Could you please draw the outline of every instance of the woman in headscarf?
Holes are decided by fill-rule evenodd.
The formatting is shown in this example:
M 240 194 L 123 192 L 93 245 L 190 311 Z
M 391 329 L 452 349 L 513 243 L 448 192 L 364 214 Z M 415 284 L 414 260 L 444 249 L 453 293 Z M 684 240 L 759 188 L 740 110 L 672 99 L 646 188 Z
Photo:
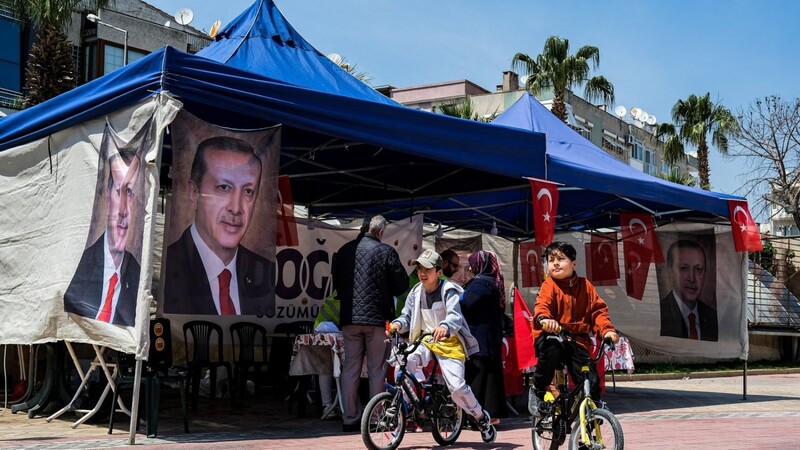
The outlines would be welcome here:
M 479 402 L 488 410 L 492 411 L 494 417 L 504 417 L 507 413 L 502 362 L 503 318 L 505 307 L 505 291 L 503 279 L 496 256 L 491 252 L 480 250 L 469 255 L 469 269 L 475 276 L 466 284 L 461 303 L 461 309 L 473 335 L 479 342 L 480 351 L 471 356 L 466 365 L 465 379 L 475 394 Z

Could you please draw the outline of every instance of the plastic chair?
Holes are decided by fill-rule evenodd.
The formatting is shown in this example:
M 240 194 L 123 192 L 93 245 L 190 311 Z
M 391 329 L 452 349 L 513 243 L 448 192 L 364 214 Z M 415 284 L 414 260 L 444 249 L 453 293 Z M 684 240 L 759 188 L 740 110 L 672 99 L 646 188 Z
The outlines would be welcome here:
M 197 408 L 199 396 L 199 387 L 202 369 L 209 368 L 210 374 L 210 388 L 211 398 L 216 398 L 217 367 L 224 367 L 227 371 L 228 379 L 232 379 L 232 372 L 230 363 L 223 361 L 224 350 L 222 329 L 219 325 L 212 322 L 199 320 L 185 323 L 183 327 L 184 341 L 189 372 L 190 388 L 193 409 Z M 217 357 L 212 360 L 211 355 L 211 342 L 214 332 L 217 336 Z M 193 345 L 192 352 L 189 351 L 189 335 L 191 335 Z M 188 358 L 191 353 L 191 359 Z
M 253 381 L 255 385 L 255 392 L 257 396 L 262 368 L 268 370 L 268 352 L 269 348 L 265 328 L 261 325 L 249 322 L 240 322 L 230 325 L 231 340 L 234 352 L 234 374 L 237 381 L 238 395 L 244 397 L 246 386 L 247 376 L 253 368 Z
M 145 398 L 147 429 L 148 437 L 157 437 L 160 405 L 160 390 L 163 383 L 169 386 L 176 382 L 180 391 L 182 414 L 185 432 L 189 433 L 186 399 L 186 373 L 185 368 L 174 367 L 172 363 L 172 346 L 170 326 L 169 320 L 164 318 L 150 320 L 150 342 L 149 359 L 143 366 L 141 382 L 145 385 Z M 133 355 L 118 352 L 115 357 L 118 373 L 115 381 L 116 387 L 112 401 L 112 408 L 110 413 L 108 434 L 112 434 L 117 401 L 121 388 L 132 387 L 135 380 L 135 359 Z

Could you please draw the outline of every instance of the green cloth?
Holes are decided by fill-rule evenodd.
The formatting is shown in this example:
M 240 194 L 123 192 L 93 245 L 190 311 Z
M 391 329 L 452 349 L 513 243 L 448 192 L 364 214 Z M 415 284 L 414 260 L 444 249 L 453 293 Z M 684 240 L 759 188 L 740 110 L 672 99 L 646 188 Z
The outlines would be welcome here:
M 314 323 L 314 331 L 318 327 L 321 322 L 326 321 L 332 322 L 339 328 L 340 312 L 340 300 L 336 299 L 337 293 L 335 289 L 328 298 L 327 297 L 321 306 L 318 314 Z

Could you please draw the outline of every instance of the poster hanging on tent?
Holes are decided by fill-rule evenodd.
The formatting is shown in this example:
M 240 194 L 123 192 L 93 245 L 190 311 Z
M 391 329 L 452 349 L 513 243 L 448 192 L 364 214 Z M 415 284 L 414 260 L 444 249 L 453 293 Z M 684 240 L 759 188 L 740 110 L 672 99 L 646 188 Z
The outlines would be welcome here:
M 603 240 L 603 249 L 607 254 L 610 248 L 617 256 L 607 258 L 609 263 L 617 265 L 616 269 L 601 267 L 594 255 L 587 255 L 586 251 L 595 248 L 592 244 L 592 235 L 587 233 L 559 233 L 554 239 L 571 243 L 577 251 L 577 274 L 584 277 L 590 272 L 620 273 L 619 280 L 608 282 L 613 277 L 603 277 L 604 282 L 595 288 L 608 305 L 612 320 L 618 330 L 650 349 L 667 354 L 713 358 L 747 358 L 748 340 L 746 321 L 746 253 L 736 253 L 730 227 L 704 224 L 674 223 L 654 229 L 659 250 L 664 256 L 664 262 L 652 264 L 643 278 L 635 297 L 628 294 L 630 282 L 625 279 L 635 275 L 621 269 L 619 265 L 624 263 L 622 242 Z M 539 290 L 525 289 L 526 297 L 534 299 Z
M 253 131 L 228 130 L 207 123 L 184 111 L 174 121 L 172 127 L 172 198 L 167 212 L 163 272 L 163 312 L 169 314 L 253 316 L 275 314 L 275 256 L 278 156 L 280 141 L 279 126 Z
M 4 261 L 0 275 L 0 308 L 4 313 L 0 320 L 0 343 L 39 343 L 60 340 L 95 344 L 141 355 L 146 346 L 149 315 L 155 199 L 157 187 L 157 163 L 164 129 L 172 120 L 182 104 L 167 95 L 157 95 L 133 106 L 0 153 L 0 165 L 16 175 L 3 178 L 1 196 L 5 214 L 0 215 L 0 260 Z

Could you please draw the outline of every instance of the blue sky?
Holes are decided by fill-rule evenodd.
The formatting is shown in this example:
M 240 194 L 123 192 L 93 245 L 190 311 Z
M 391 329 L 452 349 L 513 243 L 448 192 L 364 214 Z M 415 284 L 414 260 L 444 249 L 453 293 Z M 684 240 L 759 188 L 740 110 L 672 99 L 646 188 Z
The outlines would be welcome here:
M 635 106 L 657 116 L 659 122 L 670 121 L 670 110 L 677 100 L 710 92 L 712 98 L 735 112 L 760 97 L 777 94 L 788 100 L 800 97 L 800 55 L 796 49 L 800 43 L 800 29 L 795 23 L 800 14 L 800 1 L 595 1 L 572 1 L 404 0 L 274 0 L 281 11 L 300 33 L 323 53 L 337 52 L 373 77 L 372 85 L 407 86 L 466 78 L 492 91 L 517 51 L 537 55 L 550 34 L 569 39 L 573 51 L 586 44 L 600 48 L 601 65 L 594 73 L 603 75 L 615 85 L 616 105 Z M 229 0 L 222 2 L 184 2 L 176 0 L 150 0 L 153 5 L 170 13 L 187 6 L 195 11 L 193 26 L 207 30 L 217 18 L 225 25 L 253 3 L 249 0 Z M 716 191 L 738 194 L 748 171 L 744 163 L 723 158 L 713 148 L 710 162 L 712 188 Z

